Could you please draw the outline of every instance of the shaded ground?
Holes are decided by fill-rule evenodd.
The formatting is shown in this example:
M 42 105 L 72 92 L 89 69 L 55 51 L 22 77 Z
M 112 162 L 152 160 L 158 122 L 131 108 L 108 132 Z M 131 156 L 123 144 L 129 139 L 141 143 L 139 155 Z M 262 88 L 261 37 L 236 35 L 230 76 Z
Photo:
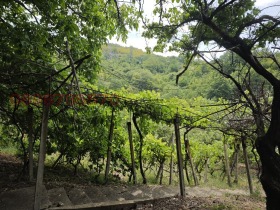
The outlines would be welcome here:
M 186 187 L 187 196 L 183 198 L 178 197 L 178 187 L 152 185 L 148 186 L 138 185 L 134 186 L 120 183 L 107 185 L 96 185 L 89 182 L 82 182 L 78 177 L 73 178 L 66 176 L 62 180 L 58 174 L 47 174 L 45 181 L 46 185 L 45 197 L 42 199 L 43 203 L 42 208 L 47 208 L 68 209 L 65 207 L 76 207 L 86 205 L 99 205 L 132 203 L 128 209 L 249 209 L 255 210 L 258 209 L 265 209 L 265 205 L 264 198 L 257 197 L 255 198 L 249 196 L 247 192 L 240 190 L 221 189 L 202 187 Z M 30 210 L 33 202 L 34 184 L 26 181 L 18 181 L 17 179 L 22 167 L 21 163 L 14 157 L 0 154 L 0 209 L 15 210 Z M 142 202 L 148 198 L 149 202 Z
M 248 197 L 229 195 L 231 196 L 205 197 L 193 197 L 179 198 L 177 197 L 157 202 L 152 205 L 146 204 L 142 209 L 150 210 L 154 209 L 159 210 L 159 209 L 166 210 L 173 209 L 200 210 L 211 209 L 215 210 L 226 209 L 239 210 L 241 209 L 246 210 L 250 210 L 265 209 L 265 205 L 264 202 Z

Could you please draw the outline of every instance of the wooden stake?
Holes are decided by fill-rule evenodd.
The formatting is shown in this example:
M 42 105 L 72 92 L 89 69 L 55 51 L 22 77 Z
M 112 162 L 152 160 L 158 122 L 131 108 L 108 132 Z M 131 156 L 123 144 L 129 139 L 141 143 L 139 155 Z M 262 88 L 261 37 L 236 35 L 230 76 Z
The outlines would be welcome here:
M 48 127 L 48 122 L 50 106 L 47 102 L 48 99 L 45 99 L 47 100 L 43 102 L 43 113 L 41 131 L 40 145 L 39 154 L 38 166 L 37 175 L 36 186 L 35 193 L 34 206 L 34 210 L 39 210 L 42 197 L 43 189 L 43 182 L 44 168 L 44 164 L 46 152 L 46 146 Z
M 29 180 L 31 183 L 34 179 L 33 165 L 33 143 L 34 139 L 33 132 L 33 108 L 29 106 L 28 109 L 27 115 L 28 125 L 28 140 L 29 146 L 28 144 L 29 161 L 28 168 L 29 166 Z
M 175 136 L 176 141 L 177 155 L 178 162 L 179 176 L 180 190 L 180 194 L 181 196 L 185 196 L 185 187 L 184 183 L 183 166 L 182 154 L 181 147 L 180 135 L 179 124 L 179 119 L 177 114 L 174 120 Z
M 108 180 L 110 166 L 111 158 L 111 149 L 113 136 L 114 124 L 114 109 L 112 109 L 111 119 L 110 126 L 109 134 L 108 139 L 107 157 L 106 163 L 105 178 L 106 183 Z
M 131 163 L 132 163 L 131 167 L 133 178 L 133 184 L 136 184 L 137 182 L 136 172 L 135 165 L 134 151 L 133 142 L 132 135 L 131 122 L 127 122 L 128 131 L 129 141 L 130 147 Z
M 172 133 L 170 141 L 171 151 L 170 167 L 169 181 L 169 185 L 173 184 L 172 183 L 173 177 L 173 160 L 174 144 L 174 137 L 173 133 Z

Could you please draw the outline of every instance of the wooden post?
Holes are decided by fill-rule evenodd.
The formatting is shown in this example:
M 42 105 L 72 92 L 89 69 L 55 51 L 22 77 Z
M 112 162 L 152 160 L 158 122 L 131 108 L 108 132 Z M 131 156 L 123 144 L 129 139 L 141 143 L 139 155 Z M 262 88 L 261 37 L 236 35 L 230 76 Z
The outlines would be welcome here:
M 245 163 L 246 168 L 247 176 L 249 187 L 250 194 L 254 193 L 253 192 L 253 188 L 251 175 L 250 170 L 249 162 L 247 153 L 245 139 L 246 137 L 242 135 L 241 138 L 241 140 L 243 152 Z
M 133 142 L 132 135 L 131 122 L 127 122 L 128 133 L 129 139 L 130 148 L 131 162 L 132 166 L 131 164 L 131 168 L 132 172 L 131 170 L 133 177 L 133 184 L 136 184 L 137 183 L 136 170 L 135 164 L 134 151 Z
M 171 151 L 170 167 L 169 181 L 169 185 L 172 185 L 173 175 L 173 160 L 174 144 L 174 137 L 173 133 L 172 133 L 170 141 Z
M 109 133 L 108 140 L 107 157 L 106 163 L 105 176 L 105 182 L 109 181 L 108 180 L 110 166 L 111 158 L 111 149 L 113 136 L 114 124 L 114 109 L 112 109 L 111 119 Z
M 232 187 L 231 183 L 230 170 L 228 157 L 227 148 L 227 144 L 225 140 L 225 138 L 223 144 L 224 148 L 224 152 L 225 164 L 225 170 L 227 177 L 227 182 L 230 188 L 231 187 Z
M 182 154 L 181 147 L 180 135 L 179 124 L 179 118 L 177 114 L 174 120 L 175 136 L 176 142 L 177 156 L 178 162 L 179 176 L 180 190 L 180 194 L 181 196 L 185 196 L 185 187 L 184 183 L 183 166 Z
M 29 170 L 29 180 L 31 183 L 34 179 L 33 166 L 34 165 L 33 162 L 33 143 L 34 139 L 33 132 L 33 109 L 30 105 L 28 108 L 27 114 L 28 128 L 28 144 L 29 162 L 28 166 Z
M 43 113 L 41 131 L 40 143 L 39 156 L 38 165 L 37 176 L 35 193 L 34 206 L 34 210 L 39 210 L 42 197 L 43 189 L 43 180 L 44 168 L 44 164 L 46 152 L 46 146 L 48 127 L 48 122 L 50 106 L 47 102 L 48 101 L 43 101 Z

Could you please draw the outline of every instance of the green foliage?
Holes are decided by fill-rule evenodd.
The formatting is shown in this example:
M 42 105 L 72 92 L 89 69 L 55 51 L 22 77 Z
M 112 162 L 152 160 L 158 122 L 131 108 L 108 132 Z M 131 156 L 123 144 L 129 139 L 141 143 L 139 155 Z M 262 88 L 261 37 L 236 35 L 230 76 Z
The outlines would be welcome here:
M 151 134 L 147 134 L 144 139 L 143 155 L 145 158 L 145 162 L 149 165 L 153 166 L 157 163 L 159 163 L 163 162 L 169 158 L 170 158 L 171 150 L 171 149 L 166 142 L 163 142 L 162 139 L 158 139 L 156 138 Z
M 112 44 L 110 44 L 103 50 L 102 69 L 98 76 L 98 85 L 106 89 L 113 89 L 118 90 L 122 88 L 129 90 L 129 92 L 135 92 L 146 90 L 153 90 L 159 92 L 163 98 L 169 98 L 174 97 L 191 99 L 200 96 L 210 99 L 216 100 L 221 97 L 227 99 L 234 99 L 234 90 L 233 86 L 229 81 L 222 77 L 217 73 L 211 71 L 207 65 L 198 60 L 193 63 L 185 74 L 179 79 L 179 86 L 175 85 L 176 76 L 183 68 L 185 64 L 180 57 L 163 57 L 151 54 L 152 55 L 147 55 L 138 49 L 132 48 L 133 47 L 127 48 Z M 140 52 L 136 53 L 131 54 L 131 52 Z

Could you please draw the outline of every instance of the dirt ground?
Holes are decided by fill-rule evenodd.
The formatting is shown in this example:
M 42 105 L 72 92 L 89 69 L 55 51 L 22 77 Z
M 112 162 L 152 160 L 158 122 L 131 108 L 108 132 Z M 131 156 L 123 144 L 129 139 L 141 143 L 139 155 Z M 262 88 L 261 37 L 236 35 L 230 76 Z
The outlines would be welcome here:
M 238 210 L 242 209 L 245 210 L 261 210 L 265 209 L 265 202 L 258 199 L 256 199 L 246 196 L 241 196 L 229 195 L 231 196 L 199 197 L 190 197 L 188 196 L 184 198 L 177 197 L 158 201 L 153 204 L 147 204 L 142 206 L 136 209 L 151 210 L 171 210 L 175 209 L 182 210 L 207 210 L 205 209 L 214 210 L 219 210 L 223 209 Z
M 230 209 L 259 210 L 265 209 L 265 197 L 256 197 L 248 196 L 247 193 L 240 190 L 235 191 L 228 189 L 222 189 L 199 187 L 193 188 L 189 187 L 185 190 L 187 191 L 187 196 L 183 198 L 176 196 L 172 198 L 161 199 L 161 200 L 146 204 L 138 205 L 136 209 L 150 210 L 155 209 L 169 210 L 178 209 L 195 209 L 193 210 L 202 209 Z M 22 163 L 16 158 L 9 155 L 0 154 L 0 193 L 25 187 L 34 186 L 34 184 L 23 180 L 25 180 L 23 176 L 19 176 L 22 169 Z M 50 178 L 46 175 L 45 183 L 47 188 L 58 187 L 62 186 L 66 188 L 70 188 L 74 186 L 78 186 L 80 187 L 87 186 L 91 183 L 77 181 L 77 179 L 72 179 L 62 180 L 58 178 L 54 179 L 53 174 Z M 125 183 L 118 183 L 111 188 L 126 187 Z M 108 186 L 105 187 L 99 186 L 99 189 L 104 191 L 108 190 Z M 146 186 L 140 186 L 141 189 Z

